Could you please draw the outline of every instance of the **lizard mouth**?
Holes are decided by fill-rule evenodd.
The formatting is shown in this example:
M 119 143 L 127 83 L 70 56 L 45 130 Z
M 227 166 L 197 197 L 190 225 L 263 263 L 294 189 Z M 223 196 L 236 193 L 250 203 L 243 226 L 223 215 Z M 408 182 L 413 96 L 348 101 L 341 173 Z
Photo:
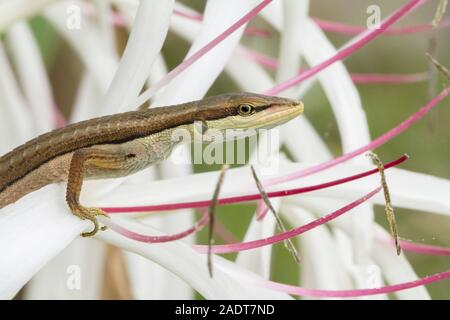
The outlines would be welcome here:
M 260 113 L 255 121 L 256 125 L 255 128 L 272 128 L 279 125 L 283 124 L 295 118 L 301 114 L 304 110 L 304 105 L 301 101 L 290 104 L 285 104 L 273 105 L 268 109 Z

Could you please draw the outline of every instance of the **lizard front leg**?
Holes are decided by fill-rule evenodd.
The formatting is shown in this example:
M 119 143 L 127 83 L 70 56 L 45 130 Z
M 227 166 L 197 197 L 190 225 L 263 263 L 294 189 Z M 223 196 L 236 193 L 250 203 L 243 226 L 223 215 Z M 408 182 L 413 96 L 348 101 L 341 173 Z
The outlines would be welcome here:
M 130 158 L 135 157 L 135 155 L 131 153 L 126 153 L 119 148 L 112 148 L 107 150 L 102 148 L 97 148 L 93 147 L 91 148 L 81 149 L 74 152 L 70 163 L 66 195 L 66 200 L 69 207 L 74 215 L 84 220 L 86 219 L 91 221 L 94 225 L 93 231 L 82 233 L 82 237 L 86 237 L 95 235 L 99 229 L 99 225 L 97 219 L 99 215 L 107 216 L 105 212 L 98 208 L 86 208 L 80 204 L 79 199 L 85 173 L 87 167 L 102 170 L 120 170 L 126 165 Z

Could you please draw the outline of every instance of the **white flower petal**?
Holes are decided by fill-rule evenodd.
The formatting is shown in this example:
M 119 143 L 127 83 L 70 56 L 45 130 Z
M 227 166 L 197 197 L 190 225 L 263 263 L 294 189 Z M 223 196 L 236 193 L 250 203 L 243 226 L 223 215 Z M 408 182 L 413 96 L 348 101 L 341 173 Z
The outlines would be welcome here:
M 156 263 L 175 274 L 185 281 L 203 296 L 207 299 L 289 299 L 290 295 L 282 294 L 265 289 L 256 289 L 252 286 L 245 285 L 228 274 L 244 274 L 246 273 L 233 263 L 228 263 L 222 258 L 218 256 L 213 256 L 214 270 L 214 277 L 211 279 L 208 274 L 206 262 L 206 256 L 198 253 L 184 243 L 179 241 L 161 244 L 147 244 L 138 242 L 121 236 L 111 231 L 107 231 L 97 235 L 98 238 L 115 245 L 139 254 Z M 121 224 L 128 228 L 140 232 L 150 234 L 159 234 L 161 233 L 149 227 L 122 219 Z
M 100 96 L 101 96 L 99 87 L 96 84 L 92 76 L 88 72 L 84 72 L 77 92 L 76 99 L 73 106 L 73 111 L 71 117 L 70 122 L 73 123 L 93 118 L 96 116 L 97 112 L 96 106 L 100 104 L 101 100 Z
M 164 77 L 168 72 L 167 66 L 165 62 L 165 60 L 162 54 L 159 54 L 153 64 L 147 81 L 148 86 L 151 87 L 151 85 L 157 83 L 157 81 Z M 158 98 L 161 93 L 162 92 L 157 92 L 154 97 L 154 99 L 158 99 Z
M 304 25 L 307 18 L 309 6 L 309 0 L 283 0 L 283 27 L 281 31 L 280 48 L 278 57 L 279 63 L 276 75 L 276 82 L 278 83 L 286 80 L 296 75 L 300 67 L 300 49 L 304 38 L 303 33 L 306 31 Z M 283 96 L 292 97 L 291 95 L 295 88 L 294 88 L 282 93 Z
M 349 281 L 343 289 L 346 289 L 354 287 L 354 279 L 356 278 L 359 283 L 363 283 L 363 288 L 368 288 L 381 287 L 384 283 L 381 277 L 382 271 L 379 266 L 372 261 L 372 259 L 368 262 L 365 269 L 361 270 L 361 265 L 355 265 L 353 262 L 353 247 L 351 233 L 347 233 L 338 228 L 333 228 L 334 241 L 336 245 L 338 257 L 341 261 L 342 265 L 351 276 L 348 279 Z M 386 294 L 378 294 L 380 295 L 362 297 L 359 299 L 384 300 L 389 299 Z M 337 224 L 333 224 L 334 227 Z
M 116 50 L 116 36 L 115 27 L 111 19 L 112 14 L 113 15 L 114 11 L 111 5 L 110 1 L 94 0 L 94 2 L 97 12 L 97 17 L 98 23 L 100 27 L 100 31 L 103 39 L 106 46 L 108 46 L 110 51 L 115 52 Z
M 27 111 L 27 107 L 19 88 L 10 65 L 4 48 L 2 42 L 0 42 L 0 104 L 0 132 L 3 138 L 0 147 L 0 152 L 3 153 L 23 142 L 31 138 L 33 134 L 32 123 L 30 115 Z
M 403 254 L 397 256 L 393 247 L 390 243 L 379 241 L 375 242 L 373 254 L 375 261 L 379 264 L 384 276 L 389 284 L 396 284 L 413 280 L 418 278 L 418 277 Z M 431 299 L 426 289 L 423 285 L 412 289 L 404 290 L 394 293 L 399 299 L 412 300 L 418 300 Z M 377 231 L 386 234 L 387 232 L 377 225 L 376 227 Z
M 30 28 L 26 22 L 18 22 L 11 27 L 7 34 L 7 39 L 14 57 L 16 69 L 27 99 L 27 103 L 30 107 L 34 123 L 35 135 L 47 132 L 54 128 L 54 104 L 52 90 L 38 46 Z
M 169 25 L 174 0 L 167 1 L 151 0 L 141 1 L 139 7 L 127 44 L 118 69 L 107 93 L 102 107 L 101 114 L 106 114 L 122 112 L 128 110 L 128 105 L 132 103 L 137 97 L 149 75 L 152 65 L 159 53 L 165 40 Z
M 0 33 L 6 29 L 10 25 L 16 21 L 26 18 L 34 14 L 40 10 L 45 6 L 55 0 L 16 0 L 12 1 L 3 1 L 0 5 Z
M 235 263 L 259 275 L 265 279 L 270 279 L 272 246 L 266 246 L 264 247 L 253 250 L 239 252 Z M 261 221 L 257 221 L 255 215 L 252 220 L 243 240 L 243 242 L 250 241 L 256 239 L 268 237 L 273 235 L 275 230 L 276 222 L 271 212 L 268 212 L 266 217 Z M 271 201 L 276 211 L 279 206 L 279 201 Z
M 304 234 L 299 237 L 301 262 L 301 280 L 302 286 L 312 288 L 332 290 L 344 289 L 348 289 L 351 279 L 342 263 L 343 259 L 340 258 L 338 248 L 336 246 L 336 242 L 332 235 L 325 226 L 321 226 Z M 284 217 L 294 226 L 299 226 L 308 223 L 314 219 L 313 215 L 307 211 L 297 206 L 283 205 L 281 209 Z
M 51 185 L 40 190 L 14 204 L 1 209 L 0 216 L 0 250 L 5 258 L 0 265 L 0 298 L 5 299 L 13 297 L 18 291 L 35 273 L 69 244 L 73 239 L 90 226 L 88 222 L 80 220 L 68 212 L 67 206 L 64 202 L 64 195 L 59 185 Z
M 131 252 L 126 252 L 125 255 L 127 263 L 129 277 L 135 298 L 140 299 L 193 299 L 193 294 L 192 288 L 179 278 L 157 264 Z M 151 227 L 159 230 L 163 230 L 167 233 L 175 233 L 188 228 L 193 225 L 193 216 L 190 214 L 191 210 L 182 210 L 174 213 L 147 217 L 139 220 L 140 222 Z M 141 183 L 145 181 L 151 181 L 155 179 L 156 171 L 154 167 L 149 172 L 145 171 L 128 179 L 126 183 Z M 193 237 L 184 238 L 185 241 L 193 242 Z M 172 174 L 177 174 L 184 175 L 178 169 L 178 172 L 172 172 Z M 164 175 L 168 175 L 168 172 L 163 172 Z
M 24 293 L 24 298 L 33 300 L 38 299 L 50 300 L 59 299 L 99 299 L 103 281 L 104 263 L 104 244 L 94 239 L 84 238 L 78 238 L 71 243 L 60 253 L 46 264 L 31 280 L 28 284 Z M 79 284 L 77 278 L 79 276 Z
M 169 271 L 158 264 L 139 255 L 131 252 L 125 252 L 128 272 L 135 299 L 193 299 L 193 289 L 184 281 Z M 163 230 L 167 233 L 173 233 L 178 232 L 183 229 L 183 225 L 187 225 L 186 221 L 180 221 L 182 222 L 180 227 L 177 222 L 180 218 L 183 220 L 187 219 L 192 220 L 189 215 L 181 216 L 179 212 L 176 214 L 166 214 L 162 217 L 158 216 L 149 217 L 139 221 L 158 230 Z

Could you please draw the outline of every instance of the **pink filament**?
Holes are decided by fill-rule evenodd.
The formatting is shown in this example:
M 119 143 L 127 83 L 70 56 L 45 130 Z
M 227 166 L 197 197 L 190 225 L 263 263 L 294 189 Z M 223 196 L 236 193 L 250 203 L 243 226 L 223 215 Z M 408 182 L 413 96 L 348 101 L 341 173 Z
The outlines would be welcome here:
M 314 21 L 322 30 L 331 32 L 344 34 L 349 35 L 357 35 L 368 30 L 366 27 L 358 26 L 351 25 L 337 22 L 329 21 L 317 18 L 312 18 Z M 433 29 L 431 24 L 423 24 L 419 25 L 389 29 L 384 32 L 387 35 L 393 35 L 410 34 L 422 32 L 427 32 Z M 173 9 L 174 14 L 175 14 L 185 18 L 197 21 L 202 21 L 203 16 L 195 12 L 190 12 L 186 10 Z M 252 29 L 248 28 L 249 33 L 256 33 L 256 35 L 266 36 L 270 34 L 268 30 Z M 450 26 L 450 19 L 445 19 L 436 27 L 439 29 L 445 28 Z
M 202 21 L 203 20 L 203 16 L 202 15 L 192 11 L 183 10 L 175 9 L 174 8 L 173 13 L 176 15 L 192 20 L 198 21 Z
M 450 91 L 450 86 L 449 86 L 427 104 L 403 122 L 396 127 L 374 140 L 370 143 L 362 147 L 331 160 L 309 168 L 292 174 L 270 180 L 264 185 L 269 185 L 281 183 L 310 175 L 324 170 L 346 161 L 368 151 L 378 147 L 397 136 L 423 117 L 428 112 L 448 95 Z
M 120 12 L 113 11 L 111 14 L 111 20 L 114 25 L 121 27 L 125 27 L 126 25 L 126 21 L 122 14 L 118 13 Z
M 243 33 L 248 36 L 267 37 L 271 35 L 271 31 L 255 28 L 247 28 Z M 182 17 L 201 22 L 203 20 L 203 16 L 198 14 L 185 11 L 174 9 L 173 13 Z M 118 26 L 122 27 L 126 26 L 126 22 L 124 18 L 120 13 L 116 12 L 112 12 L 111 19 L 112 23 Z M 93 14 L 93 12 L 86 12 L 90 14 Z
M 327 215 L 302 226 L 293 229 L 267 238 L 246 242 L 221 245 L 213 245 L 211 248 L 211 252 L 216 253 L 227 253 L 236 252 L 253 249 L 277 243 L 299 235 L 317 227 L 340 216 L 371 198 L 381 190 L 381 186 L 359 199 Z M 204 209 L 202 217 L 195 226 L 183 232 L 177 234 L 164 236 L 149 236 L 140 234 L 129 230 L 117 224 L 110 220 L 107 222 L 109 227 L 113 230 L 126 237 L 140 242 L 155 243 L 168 242 L 178 240 L 191 234 L 197 231 L 207 223 L 208 219 L 208 211 Z M 208 245 L 193 245 L 194 249 L 201 253 L 206 253 L 208 249 Z
M 413 242 L 402 240 L 400 242 L 402 250 L 412 252 L 429 255 L 440 256 L 449 256 L 450 258 L 450 248 L 446 247 L 436 246 L 431 245 L 419 244 Z M 387 240 L 390 241 L 394 246 L 394 242 L 391 239 Z
M 148 206 L 124 207 L 108 207 L 102 208 L 107 214 L 132 212 L 140 212 L 159 211 L 206 207 L 211 204 L 211 200 L 202 200 L 204 201 L 183 202 L 171 204 L 154 205 Z M 339 179 L 320 184 L 304 187 L 278 191 L 267 192 L 268 197 L 281 197 L 299 194 L 318 190 L 334 186 L 348 182 L 366 177 L 370 175 L 378 173 L 378 169 L 373 169 L 352 176 Z M 261 199 L 261 195 L 259 193 L 255 194 L 223 198 L 218 200 L 218 204 L 229 204 L 250 201 Z M 385 164 L 385 169 L 388 169 L 401 163 L 408 159 L 408 155 L 405 155 L 391 162 Z
M 263 201 L 259 200 L 257 204 L 256 216 L 258 221 L 262 221 L 268 212 L 269 210 Z
M 62 128 L 66 126 L 67 125 L 67 121 L 64 116 L 61 112 L 57 105 L 53 105 L 53 120 L 55 128 Z
M 293 78 L 286 81 L 265 92 L 268 95 L 275 95 L 313 76 L 330 65 L 347 57 L 381 34 L 394 23 L 412 10 L 424 4 L 428 0 L 411 0 L 404 6 L 395 12 L 389 17 L 381 23 L 380 28 L 372 30 L 363 36 L 358 40 L 352 44 L 339 51 L 337 54 L 323 62 L 309 69 Z
M 203 20 L 203 16 L 194 12 L 182 11 L 174 8 L 173 13 L 179 16 L 192 20 L 200 22 Z M 126 21 L 122 14 L 116 11 L 112 11 L 110 17 L 111 22 L 115 25 L 119 27 L 126 27 Z M 271 35 L 270 31 L 256 28 L 247 28 L 243 33 L 249 36 L 267 37 Z M 87 3 L 83 3 L 83 8 L 84 13 L 91 16 L 95 14 L 95 8 L 93 4 Z
M 351 77 L 354 82 L 360 84 L 390 84 L 411 83 L 420 82 L 428 80 L 429 76 L 425 71 L 421 73 L 407 74 L 379 74 L 357 73 L 352 73 Z
M 410 241 L 400 240 L 401 248 L 405 251 L 423 254 L 429 255 L 440 256 L 450 256 L 450 248 L 430 245 L 421 244 L 415 243 Z M 375 235 L 378 240 L 386 242 L 392 245 L 396 245 L 395 244 L 392 238 L 386 234 L 376 229 Z
M 360 26 L 354 26 L 346 24 L 323 20 L 321 19 L 315 18 L 313 19 L 322 30 L 332 32 L 344 34 L 349 35 L 355 35 L 359 34 L 368 30 L 367 28 Z M 410 34 L 429 31 L 432 29 L 432 25 L 428 24 L 419 25 L 389 29 L 384 32 L 387 35 L 393 35 Z M 440 29 L 450 26 L 450 19 L 446 19 L 441 21 L 437 28 Z
M 411 241 L 407 240 L 400 240 L 402 251 L 435 256 L 450 256 L 450 248 L 446 247 L 430 245 L 415 243 Z M 217 232 L 220 237 L 227 243 L 239 242 L 237 238 L 223 225 L 221 223 L 220 228 L 220 232 L 221 233 Z M 394 247 L 395 243 L 391 237 L 386 234 L 382 233 L 378 231 L 375 234 L 378 240 L 390 243 Z M 217 222 L 217 227 L 220 222 Z M 225 237 L 221 235 L 227 235 Z
M 201 22 L 203 20 L 203 16 L 198 14 L 194 12 L 182 11 L 174 8 L 173 13 L 179 16 L 192 20 Z M 245 35 L 254 36 L 267 37 L 271 34 L 268 30 L 264 30 L 255 28 L 249 28 L 244 31 Z M 111 19 L 112 23 L 116 25 L 121 27 L 126 26 L 126 22 L 123 16 L 118 12 L 111 12 Z M 92 15 L 94 14 L 93 7 L 88 8 L 88 5 L 86 5 L 85 12 L 87 14 Z
M 327 297 L 346 298 L 357 297 L 381 294 L 393 293 L 399 291 L 413 288 L 429 284 L 446 279 L 450 277 L 450 270 L 449 270 L 412 281 L 394 285 L 390 285 L 378 288 L 349 290 L 326 290 L 312 289 L 296 286 L 284 284 L 272 281 L 268 281 L 256 282 L 266 288 L 291 294 L 303 296 L 318 297 Z
M 215 224 L 214 232 L 225 242 L 228 243 L 238 242 L 239 240 L 218 218 L 219 217 L 216 217 Z
M 179 16 L 192 20 L 201 22 L 203 20 L 203 16 L 195 12 L 191 12 L 184 10 L 173 9 L 173 13 Z M 268 30 L 264 30 L 255 28 L 247 28 L 243 33 L 249 36 L 254 36 L 267 37 L 271 34 Z
M 211 252 L 216 253 L 227 253 L 236 252 L 253 249 L 277 243 L 299 235 L 317 227 L 338 217 L 361 204 L 369 199 L 379 192 L 383 188 L 379 187 L 361 198 L 329 214 L 313 221 L 307 224 L 290 230 L 267 238 L 246 242 L 212 246 Z M 194 249 L 202 253 L 207 252 L 209 246 L 203 245 L 195 245 Z
M 404 74 L 383 74 L 361 73 L 352 73 L 350 74 L 352 81 L 358 84 L 391 84 L 412 83 L 424 81 L 428 80 L 429 77 L 427 72 L 420 72 L 422 73 Z M 278 67 L 278 62 L 276 59 L 256 51 L 251 50 L 247 48 L 239 48 L 239 51 L 247 57 L 256 62 L 268 68 L 276 70 Z M 300 73 L 304 71 L 304 69 L 300 69 Z
M 135 232 L 125 228 L 116 223 L 111 220 L 108 220 L 108 226 L 114 231 L 126 237 L 134 240 L 139 242 L 152 243 L 160 243 L 169 242 L 181 239 L 190 235 L 198 231 L 207 223 L 209 219 L 208 214 L 208 210 L 202 210 L 202 216 L 200 220 L 192 227 L 182 232 L 175 234 L 171 235 L 157 236 L 151 236 L 145 235 Z

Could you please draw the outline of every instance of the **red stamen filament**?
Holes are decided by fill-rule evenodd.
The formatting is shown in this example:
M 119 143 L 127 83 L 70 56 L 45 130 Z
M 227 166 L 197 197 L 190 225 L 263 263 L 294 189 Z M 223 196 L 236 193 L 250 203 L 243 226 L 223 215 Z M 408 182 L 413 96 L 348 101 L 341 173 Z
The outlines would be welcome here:
M 104 219 L 103 222 L 112 230 L 128 238 L 132 239 L 136 241 L 148 243 L 161 243 L 174 241 L 179 240 L 192 234 L 200 230 L 205 226 L 209 219 L 208 216 L 208 211 L 203 209 L 201 219 L 192 227 L 182 232 L 171 235 L 155 236 L 150 236 L 141 234 L 127 229 L 116 223 L 112 220 L 108 219 Z
M 183 202 L 171 204 L 152 205 L 148 206 L 124 207 L 108 207 L 102 208 L 107 214 L 119 213 L 160 211 L 206 207 L 210 205 L 210 200 L 202 200 L 204 201 Z M 320 184 L 304 187 L 285 190 L 268 192 L 267 194 L 269 198 L 276 197 L 280 197 L 293 195 L 310 192 L 338 185 L 369 176 L 378 173 L 378 169 L 373 169 L 358 174 Z M 257 200 L 261 199 L 261 195 L 259 193 L 247 195 L 239 196 L 218 199 L 218 203 L 223 205 Z M 397 165 L 407 160 L 409 156 L 403 155 L 402 157 L 386 164 L 385 165 L 385 169 L 387 169 Z

